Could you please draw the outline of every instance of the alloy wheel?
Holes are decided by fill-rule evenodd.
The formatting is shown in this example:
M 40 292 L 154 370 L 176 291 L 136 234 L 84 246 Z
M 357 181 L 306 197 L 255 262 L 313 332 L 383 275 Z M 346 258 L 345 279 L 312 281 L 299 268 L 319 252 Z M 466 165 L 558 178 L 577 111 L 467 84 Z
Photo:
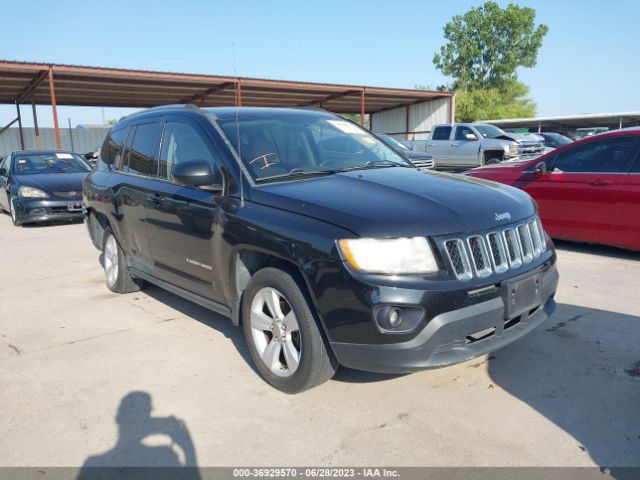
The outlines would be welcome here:
M 118 248 L 114 235 L 109 235 L 105 243 L 104 254 L 104 267 L 106 275 L 106 279 L 109 286 L 114 286 L 117 280 L 119 267 Z
M 289 377 L 296 371 L 300 363 L 301 355 L 301 335 L 297 318 L 291 306 L 282 293 L 272 287 L 266 287 L 258 291 L 252 300 L 250 318 L 251 335 L 258 354 L 265 365 L 273 374 L 282 377 Z

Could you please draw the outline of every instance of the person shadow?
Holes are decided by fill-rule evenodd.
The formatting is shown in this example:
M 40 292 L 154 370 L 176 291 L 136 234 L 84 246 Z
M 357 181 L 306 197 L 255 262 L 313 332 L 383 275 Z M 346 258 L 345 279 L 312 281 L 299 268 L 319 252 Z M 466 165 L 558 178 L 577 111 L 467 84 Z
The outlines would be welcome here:
M 101 478 L 177 478 L 192 480 L 200 480 L 193 440 L 184 422 L 175 416 L 159 417 L 152 417 L 152 398 L 147 392 L 133 391 L 123 397 L 118 408 L 115 420 L 118 426 L 118 436 L 115 446 L 107 452 L 88 457 L 84 463 L 77 478 L 81 480 Z

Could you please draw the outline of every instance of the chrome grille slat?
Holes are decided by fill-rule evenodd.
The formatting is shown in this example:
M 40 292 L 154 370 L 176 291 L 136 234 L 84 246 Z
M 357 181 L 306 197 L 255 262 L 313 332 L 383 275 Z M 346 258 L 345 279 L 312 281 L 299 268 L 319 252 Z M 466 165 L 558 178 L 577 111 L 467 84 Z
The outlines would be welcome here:
M 500 231 L 491 231 L 485 234 L 474 234 L 461 238 L 453 238 L 442 241 L 445 252 L 457 278 L 461 280 L 469 280 L 474 277 L 485 278 L 494 273 L 500 274 L 512 269 L 516 269 L 525 264 L 531 263 L 535 258 L 539 258 L 546 250 L 546 237 L 540 219 L 536 216 L 535 218 Z

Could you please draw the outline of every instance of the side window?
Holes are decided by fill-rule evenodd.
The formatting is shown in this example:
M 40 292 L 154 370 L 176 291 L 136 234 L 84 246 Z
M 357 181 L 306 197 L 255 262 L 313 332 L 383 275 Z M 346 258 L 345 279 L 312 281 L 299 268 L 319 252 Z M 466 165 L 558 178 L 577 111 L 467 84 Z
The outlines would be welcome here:
M 633 163 L 638 142 L 637 137 L 629 136 L 623 136 L 590 141 L 559 153 L 553 165 L 553 172 L 578 173 L 628 173 Z
M 174 166 L 182 161 L 200 159 L 207 160 L 212 167 L 214 174 L 214 183 L 220 183 L 221 179 L 218 166 L 210 148 L 205 141 L 198 130 L 188 123 L 176 122 L 170 122 L 165 123 L 165 127 L 161 150 L 158 162 L 158 176 L 159 178 L 173 181 L 172 171 Z
M 127 161 L 124 171 L 136 174 L 149 176 L 153 174 L 153 164 L 157 154 L 161 133 L 161 125 L 158 123 L 148 123 L 136 126 Z
M 111 131 L 109 135 L 106 138 L 101 151 L 100 157 L 104 163 L 110 164 L 116 166 L 120 165 L 121 157 L 122 157 L 123 145 L 127 129 L 122 129 L 115 131 Z
M 432 140 L 449 140 L 452 128 L 451 126 L 442 126 L 434 128 L 434 131 Z
M 470 134 L 476 135 L 475 134 L 472 129 L 466 126 L 457 126 L 456 129 L 455 136 L 455 140 L 468 141 L 465 137 L 465 135 Z

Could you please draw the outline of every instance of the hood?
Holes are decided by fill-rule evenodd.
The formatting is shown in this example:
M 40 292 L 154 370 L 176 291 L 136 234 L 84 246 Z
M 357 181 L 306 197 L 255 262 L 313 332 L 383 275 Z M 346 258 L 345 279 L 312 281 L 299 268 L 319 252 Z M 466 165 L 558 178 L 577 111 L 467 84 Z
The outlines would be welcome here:
M 53 173 L 41 174 L 17 175 L 14 177 L 19 185 L 24 186 L 28 186 L 40 189 L 46 192 L 82 191 L 82 184 L 83 180 L 89 172 L 77 172 L 73 173 Z
M 425 159 L 429 160 L 432 159 L 432 156 L 424 152 L 420 152 L 408 150 L 406 150 L 401 152 L 403 155 L 411 160 L 414 159 Z
M 496 222 L 496 213 L 509 212 L 512 223 L 534 214 L 534 206 L 530 197 L 523 191 L 501 184 L 454 174 L 421 171 L 412 168 L 392 167 L 339 173 L 328 176 L 260 185 L 251 189 L 251 201 L 314 218 L 342 227 L 364 237 L 389 237 L 435 235 L 444 235 L 488 229 L 507 222 Z
M 505 133 L 494 138 L 498 139 L 515 141 L 519 143 L 542 143 L 542 139 L 538 136 L 534 134 L 521 134 L 509 132 L 505 132 Z

